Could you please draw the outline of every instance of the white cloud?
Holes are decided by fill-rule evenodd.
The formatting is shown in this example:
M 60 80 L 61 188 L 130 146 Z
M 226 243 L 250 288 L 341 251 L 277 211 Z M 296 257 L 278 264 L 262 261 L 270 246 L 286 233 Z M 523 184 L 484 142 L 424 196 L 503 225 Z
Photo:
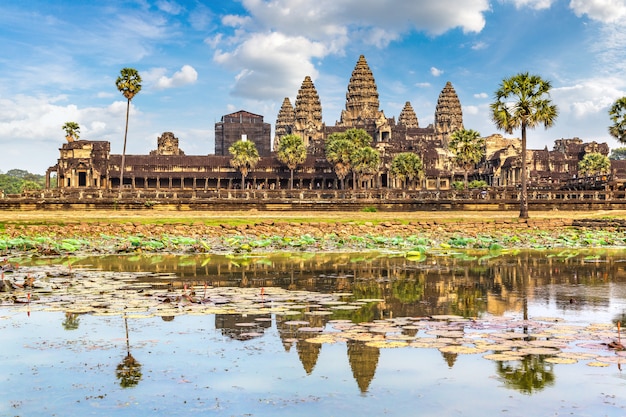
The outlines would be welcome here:
M 577 16 L 587 15 L 591 19 L 606 23 L 621 22 L 626 16 L 626 2 L 623 0 L 570 0 L 570 7 Z
M 427 82 L 419 82 L 421 83 L 416 83 L 415 86 L 419 88 L 426 88 L 431 87 L 431 84 Z
M 197 81 L 198 75 L 197 71 L 193 67 L 189 65 L 184 65 L 181 69 L 173 74 L 172 77 L 168 77 L 164 74 L 160 74 L 158 78 L 155 83 L 155 88 L 160 89 L 165 89 L 179 87 L 195 83 Z M 157 69 L 157 72 L 161 72 L 162 69 Z
M 463 114 L 466 115 L 475 115 L 479 114 L 480 110 L 478 106 L 469 105 L 467 106 L 463 106 Z
M 441 76 L 444 72 L 444 71 L 439 69 L 435 67 L 431 67 L 430 70 L 431 74 L 435 77 L 437 77 Z
M 475 43 L 471 46 L 472 51 L 473 50 L 479 50 L 486 49 L 488 45 L 485 42 L 479 41 Z
M 437 35 L 454 28 L 460 28 L 465 32 L 480 32 L 486 23 L 483 14 L 489 10 L 489 2 L 485 0 L 414 0 L 410 1 L 402 0 L 318 0 L 314 2 L 307 0 L 244 0 L 243 4 L 255 18 L 263 22 L 266 26 L 282 32 L 320 38 L 333 37 L 352 28 L 382 30 L 392 33 L 399 33 L 411 30 L 422 31 Z
M 216 62 L 229 68 L 238 71 L 232 93 L 237 96 L 258 99 L 280 100 L 287 96 L 292 96 L 297 91 L 306 75 L 312 76 L 314 82 L 318 73 L 311 61 L 315 58 L 325 57 L 327 50 L 323 44 L 311 41 L 302 37 L 291 37 L 278 33 L 259 33 L 252 35 L 236 49 L 231 52 L 217 51 L 213 57 Z
M 166 13 L 173 15 L 178 15 L 184 11 L 184 8 L 180 5 L 174 1 L 173 1 L 159 0 L 161 1 L 157 1 L 156 5 L 158 9 Z
M 485 24 L 484 14 L 490 10 L 489 0 L 374 0 L 279 0 L 241 0 L 249 15 L 226 15 L 221 18 L 223 24 L 233 29 L 233 33 L 216 35 L 206 39 L 205 43 L 216 49 L 214 61 L 236 72 L 232 93 L 245 98 L 274 100 L 294 94 L 306 74 L 315 79 L 318 74 L 313 61 L 332 54 L 343 55 L 346 45 L 357 42 L 382 48 L 399 39 L 410 31 L 426 32 L 432 35 L 438 35 L 458 27 L 464 32 L 480 32 Z M 437 70 L 435 76 L 441 75 L 441 71 Z
M 555 0 L 509 0 L 514 4 L 516 8 L 528 7 L 537 10 L 547 9 L 551 7 Z M 585 0 L 583 1 L 589 1 Z
M 475 94 L 474 93 L 474 97 L 480 99 L 484 99 L 489 97 L 487 93 L 483 92 Z

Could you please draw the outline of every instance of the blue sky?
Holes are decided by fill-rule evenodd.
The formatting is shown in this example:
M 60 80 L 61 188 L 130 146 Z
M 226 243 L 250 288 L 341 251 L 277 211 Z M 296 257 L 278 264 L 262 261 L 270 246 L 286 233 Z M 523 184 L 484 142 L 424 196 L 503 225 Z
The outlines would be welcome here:
M 229 1 L 138 0 L 134 1 L 4 0 L 0 6 L 0 171 L 18 168 L 41 174 L 56 161 L 65 138 L 61 126 L 69 120 L 81 124 L 81 139 L 110 141 L 112 153 L 121 153 L 126 102 L 114 85 L 121 68 L 136 67 L 143 79 L 143 89 L 132 102 L 127 153 L 143 155 L 156 148 L 156 139 L 162 132 L 171 131 L 180 139 L 180 146 L 189 156 L 214 152 L 214 124 L 225 114 L 242 109 L 262 115 L 273 125 L 284 96 L 293 102 L 305 75 L 311 75 L 321 99 L 325 123 L 332 125 L 340 118 L 351 73 L 360 55 L 364 54 L 376 78 L 382 109 L 388 117 L 398 116 L 405 102 L 410 100 L 422 127 L 432 123 L 437 97 L 447 81 L 452 82 L 462 102 L 465 127 L 477 130 L 484 136 L 499 133 L 489 118 L 489 105 L 502 79 L 528 70 L 552 82 L 551 98 L 560 110 L 555 126 L 547 130 L 540 128 L 529 132 L 529 148 L 552 148 L 555 139 L 575 137 L 618 145 L 608 134 L 608 109 L 615 99 L 626 95 L 626 26 L 626 0 L 251 0 Z

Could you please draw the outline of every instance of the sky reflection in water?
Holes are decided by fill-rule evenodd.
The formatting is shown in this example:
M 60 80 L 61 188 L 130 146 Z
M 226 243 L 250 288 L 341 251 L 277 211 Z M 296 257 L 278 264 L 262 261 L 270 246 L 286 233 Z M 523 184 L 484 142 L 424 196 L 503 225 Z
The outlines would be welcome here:
M 157 279 L 165 283 L 170 294 L 182 293 L 185 286 L 201 291 L 203 281 L 214 287 L 263 288 L 281 287 L 287 290 L 352 293 L 343 299 L 384 299 L 364 304 L 359 310 L 336 310 L 329 316 L 259 314 L 246 316 L 219 314 L 137 318 L 75 314 L 17 306 L 3 306 L 0 310 L 0 327 L 4 347 L 0 354 L 6 379 L 0 405 L 1 415 L 183 415 L 274 416 L 405 415 L 522 416 L 534 415 L 625 416 L 625 377 L 616 363 L 604 368 L 591 368 L 583 360 L 571 366 L 544 362 L 545 356 L 532 355 L 521 361 L 493 362 L 481 355 L 445 354 L 434 348 L 377 348 L 353 341 L 317 345 L 302 340 L 317 333 L 299 332 L 285 322 L 306 321 L 329 330 L 334 319 L 362 322 L 450 314 L 458 314 L 483 320 L 521 319 L 526 311 L 529 317 L 559 317 L 576 327 L 594 323 L 610 325 L 626 312 L 626 256 L 619 252 L 517 252 L 471 260 L 471 256 L 429 256 L 422 262 L 411 262 L 402 257 L 370 255 L 277 255 L 258 258 L 152 256 L 138 257 L 108 257 L 71 260 L 74 270 L 89 265 L 102 270 L 159 273 L 140 278 L 147 282 Z M 124 389 L 115 371 L 127 355 L 127 349 L 139 365 L 140 378 L 137 383 Z M 125 323 L 130 334 L 126 345 Z M 253 322 L 254 328 L 240 325 Z

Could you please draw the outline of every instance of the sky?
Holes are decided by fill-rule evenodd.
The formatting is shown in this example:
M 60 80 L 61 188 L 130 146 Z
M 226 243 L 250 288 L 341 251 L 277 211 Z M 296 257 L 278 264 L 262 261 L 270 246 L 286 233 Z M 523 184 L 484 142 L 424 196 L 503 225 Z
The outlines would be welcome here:
M 0 172 L 21 168 L 40 175 L 56 163 L 65 138 L 62 127 L 68 120 L 79 123 L 81 139 L 110 141 L 112 153 L 122 154 L 126 101 L 114 84 L 123 67 L 136 68 L 143 80 L 143 89 L 131 102 L 127 154 L 146 154 L 157 148 L 157 138 L 165 131 L 173 132 L 186 155 L 214 154 L 214 126 L 222 116 L 242 109 L 262 116 L 273 127 L 283 99 L 288 96 L 293 104 L 304 77 L 311 76 L 320 97 L 325 124 L 334 125 L 344 108 L 348 82 L 360 54 L 365 56 L 377 82 L 381 108 L 387 117 L 398 117 L 405 102 L 410 101 L 423 128 L 433 122 L 437 98 L 448 80 L 452 83 L 462 104 L 465 127 L 487 136 L 498 132 L 506 137 L 520 137 L 519 130 L 508 135 L 494 127 L 488 108 L 503 80 L 522 72 L 538 75 L 552 84 L 550 98 L 560 111 L 553 127 L 545 130 L 542 126 L 528 132 L 529 149 L 552 148 L 556 139 L 578 137 L 586 141 L 607 142 L 612 149 L 620 145 L 608 135 L 608 110 L 615 100 L 626 95 L 626 0 L 126 0 L 2 0 L 0 8 Z

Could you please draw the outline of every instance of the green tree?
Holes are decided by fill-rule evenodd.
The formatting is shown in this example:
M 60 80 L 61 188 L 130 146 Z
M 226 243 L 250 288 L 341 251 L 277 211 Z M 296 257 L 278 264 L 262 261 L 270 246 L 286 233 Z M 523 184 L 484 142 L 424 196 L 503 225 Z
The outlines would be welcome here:
M 345 131 L 344 134 L 345 138 L 349 140 L 353 143 L 356 148 L 371 146 L 373 139 L 364 129 L 351 128 Z
M 518 74 L 502 81 L 500 87 L 495 94 L 495 102 L 491 104 L 492 118 L 497 128 L 511 134 L 514 129 L 521 129 L 522 142 L 521 181 L 520 218 L 528 218 L 527 171 L 527 143 L 526 132 L 527 128 L 533 128 L 542 123 L 546 129 L 554 124 L 558 114 L 557 108 L 549 98 L 551 83 L 536 75 L 531 75 L 527 72 Z
M 65 131 L 68 142 L 71 142 L 75 140 L 78 140 L 80 136 L 80 127 L 78 123 L 74 122 L 67 122 L 62 126 L 62 130 L 64 130 Z
M 20 189 L 21 188 L 22 193 L 26 191 L 41 190 L 42 186 L 36 182 L 34 181 L 26 180 L 21 183 Z
M 611 150 L 611 152 L 608 157 L 611 160 L 626 160 L 626 147 L 618 147 L 620 148 L 615 148 Z
M 325 146 L 325 153 L 327 161 L 334 166 L 335 172 L 341 183 L 341 189 L 345 189 L 345 178 L 352 169 L 351 156 L 354 151 L 355 147 L 353 142 L 345 137 L 345 135 L 341 133 L 333 133 L 327 138 Z
M 578 164 L 578 170 L 579 176 L 593 176 L 600 175 L 609 174 L 611 170 L 611 163 L 608 157 L 596 152 L 594 152 L 585 154 L 582 160 Z
M 305 162 L 307 155 L 307 150 L 303 140 L 299 135 L 291 134 L 281 138 L 278 144 L 277 151 L 277 156 L 278 160 L 287 166 L 290 171 L 290 189 L 293 189 L 293 177 L 294 171 L 298 165 Z
M 120 71 L 120 75 L 116 80 L 116 87 L 123 95 L 127 100 L 126 119 L 123 149 L 120 171 L 120 192 L 123 187 L 123 180 L 125 165 L 125 161 L 127 138 L 130 103 L 134 96 L 138 94 L 143 86 L 141 84 L 142 80 L 136 69 L 130 68 L 124 68 Z
M 353 167 L 353 171 L 357 176 L 360 183 L 369 179 L 373 176 L 378 173 L 380 166 L 381 159 L 378 151 L 369 146 L 365 146 L 356 149 L 351 155 L 351 162 Z
M 424 174 L 423 162 L 417 154 L 410 152 L 405 152 L 396 155 L 392 161 L 390 169 L 391 174 L 403 181 L 405 187 L 407 187 L 417 179 L 422 179 Z
M 454 155 L 453 161 L 464 170 L 464 182 L 465 188 L 468 188 L 468 174 L 471 169 L 482 160 L 485 154 L 485 139 L 481 137 L 479 132 L 469 129 L 461 129 L 454 132 L 451 136 L 448 146 Z
M 613 123 L 609 128 L 609 133 L 614 137 L 621 143 L 626 143 L 626 96 L 621 98 L 617 99 L 610 109 L 609 114 L 610 118 Z
M 245 178 L 251 169 L 255 167 L 260 159 L 258 151 L 254 143 L 246 140 L 239 140 L 229 147 L 229 152 L 232 156 L 229 164 L 240 171 L 242 175 L 241 188 L 245 190 Z

